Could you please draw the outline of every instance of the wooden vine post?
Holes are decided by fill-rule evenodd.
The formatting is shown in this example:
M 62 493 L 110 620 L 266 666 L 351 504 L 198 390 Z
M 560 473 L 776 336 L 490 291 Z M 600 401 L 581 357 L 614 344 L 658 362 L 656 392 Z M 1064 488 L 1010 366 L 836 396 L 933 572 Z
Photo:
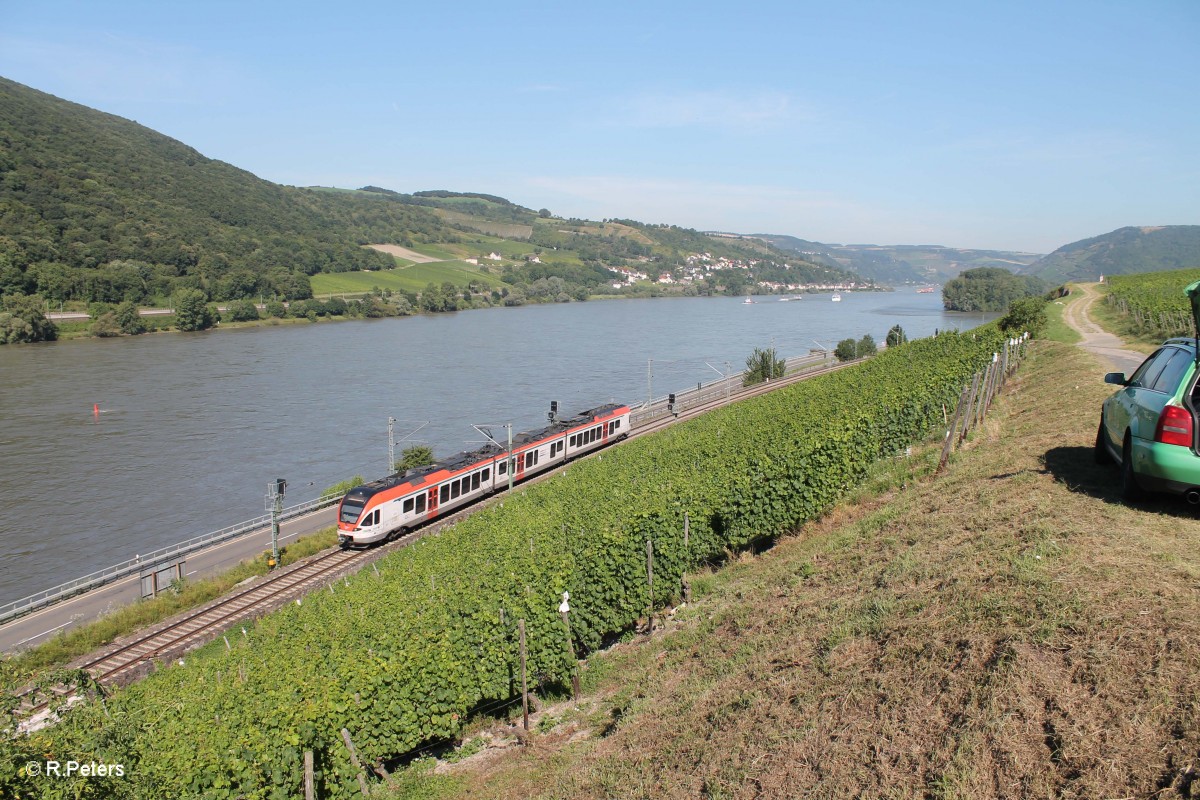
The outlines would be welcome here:
M 978 372 L 974 374 L 968 399 L 967 405 L 964 410 L 964 422 L 959 437 L 960 444 L 965 440 L 972 426 L 972 422 L 974 417 L 974 407 L 976 395 L 978 391 L 981 376 Z
M 681 576 L 683 598 L 684 602 L 690 604 L 691 600 L 691 590 L 686 569 L 687 565 L 690 561 L 689 530 L 689 513 L 685 510 L 684 517 L 684 544 L 685 562 L 684 569 Z
M 558 608 L 566 630 L 566 640 L 571 657 L 572 665 L 572 685 L 574 701 L 579 702 L 581 694 L 577 660 L 570 629 L 569 616 L 570 609 L 569 604 L 569 593 L 564 590 L 562 602 Z
M 313 750 L 304 750 L 304 786 L 305 800 L 316 800 L 315 790 L 314 767 Z
M 522 698 L 523 725 L 524 731 L 529 731 L 529 714 L 527 668 L 526 634 L 525 619 L 523 618 L 518 621 L 521 674 Z
M 363 796 L 367 798 L 369 791 L 369 787 L 366 781 L 365 773 L 363 769 L 349 732 L 344 726 L 341 730 L 341 734 L 350 756 L 352 763 L 357 771 L 357 779 Z
M 940 459 L 935 474 L 941 472 L 944 468 L 952 451 L 956 436 L 958 426 L 968 402 L 969 387 L 964 387 L 958 402 L 951 426 L 948 430 Z
M 646 567 L 649 595 L 648 628 L 648 633 L 653 633 L 654 627 L 654 607 L 653 564 L 653 545 L 652 540 L 648 539 L 646 543 Z

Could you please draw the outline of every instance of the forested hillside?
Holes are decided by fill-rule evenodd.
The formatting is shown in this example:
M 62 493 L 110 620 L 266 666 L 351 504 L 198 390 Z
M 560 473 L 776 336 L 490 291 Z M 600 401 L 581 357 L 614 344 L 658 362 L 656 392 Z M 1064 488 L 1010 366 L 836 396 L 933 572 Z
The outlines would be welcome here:
M 267 292 L 294 299 L 309 296 L 307 276 L 317 272 L 391 266 L 390 257 L 360 247 L 368 242 L 387 241 L 410 244 L 443 236 L 447 226 L 427 209 L 382 200 L 378 195 L 321 193 L 273 184 L 127 120 L 67 102 L 0 78 L 0 293 L 38 292 L 52 300 L 83 299 L 113 302 L 165 297 L 180 287 L 202 288 L 214 300 Z
M 1030 266 L 1028 272 L 1055 284 L 1071 281 L 1096 281 L 1103 275 L 1127 274 L 1200 267 L 1200 225 L 1171 225 L 1148 227 L 1124 227 L 1106 234 L 1065 245 Z
M 680 227 L 613 220 L 602 223 L 554 217 L 548 209 L 531 210 L 494 195 L 437 190 L 406 194 L 375 186 L 354 190 L 285 187 L 265 181 L 131 121 L 63 100 L 0 78 L 0 296 L 36 295 L 49 302 L 165 304 L 180 290 L 198 291 L 210 302 L 262 297 L 296 301 L 312 297 L 310 275 L 396 267 L 393 257 L 363 245 L 394 244 L 439 252 L 450 262 L 493 249 L 505 255 L 502 281 L 516 291 L 496 290 L 494 295 L 518 305 L 522 297 L 583 299 L 598 290 L 611 291 L 612 268 L 628 268 L 650 286 L 664 273 L 681 279 L 700 253 L 710 257 L 694 292 L 761 290 L 761 280 L 787 284 L 862 280 L 851 273 L 789 257 L 761 242 L 720 239 Z M 480 300 L 478 289 L 447 275 L 436 277 L 449 292 Z M 529 286 L 554 279 L 553 292 L 530 295 Z

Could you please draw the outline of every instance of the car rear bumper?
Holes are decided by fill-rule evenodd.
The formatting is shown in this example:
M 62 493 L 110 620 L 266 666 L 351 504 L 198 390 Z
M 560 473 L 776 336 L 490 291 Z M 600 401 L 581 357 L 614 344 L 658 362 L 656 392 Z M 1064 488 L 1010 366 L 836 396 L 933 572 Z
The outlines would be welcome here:
M 1135 454 L 1134 467 L 1140 482 L 1146 489 L 1181 495 L 1192 489 L 1200 488 L 1200 457 L 1190 448 L 1153 442 L 1149 442 Z

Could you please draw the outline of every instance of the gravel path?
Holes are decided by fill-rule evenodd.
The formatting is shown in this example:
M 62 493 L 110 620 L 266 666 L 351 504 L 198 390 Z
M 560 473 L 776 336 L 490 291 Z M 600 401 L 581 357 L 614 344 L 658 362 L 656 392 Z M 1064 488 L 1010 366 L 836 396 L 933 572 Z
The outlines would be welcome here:
M 1123 341 L 1115 335 L 1105 331 L 1091 319 L 1089 312 L 1092 305 L 1100 297 L 1095 284 L 1075 284 L 1075 290 L 1064 309 L 1064 321 L 1081 335 L 1084 339 L 1077 345 L 1098 357 L 1113 370 L 1124 372 L 1129 375 L 1147 358 L 1146 354 L 1126 349 Z M 1076 300 L 1075 291 L 1081 295 Z
M 373 249 L 417 263 L 429 263 L 438 261 L 442 259 L 425 255 L 404 247 L 396 245 L 378 244 L 367 245 Z

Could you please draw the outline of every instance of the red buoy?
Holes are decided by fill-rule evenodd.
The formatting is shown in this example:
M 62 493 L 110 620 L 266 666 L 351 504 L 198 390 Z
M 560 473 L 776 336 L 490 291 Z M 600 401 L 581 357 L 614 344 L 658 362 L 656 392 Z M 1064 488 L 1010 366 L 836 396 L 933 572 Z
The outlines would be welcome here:
M 100 412 L 99 413 L 98 403 L 94 403 L 93 408 L 93 412 L 94 416 L 98 416 Z

